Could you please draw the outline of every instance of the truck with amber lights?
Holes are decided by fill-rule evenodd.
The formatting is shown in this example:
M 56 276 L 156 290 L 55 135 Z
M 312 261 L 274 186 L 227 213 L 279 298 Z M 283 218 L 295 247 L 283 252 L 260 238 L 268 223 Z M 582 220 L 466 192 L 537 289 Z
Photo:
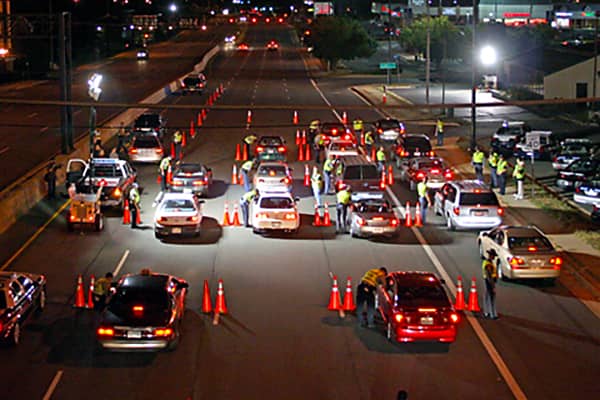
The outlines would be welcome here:
M 92 227 L 97 231 L 101 231 L 104 226 L 103 214 L 101 210 L 101 196 L 102 188 L 98 188 L 94 193 L 77 193 L 72 197 L 67 217 L 67 229 L 72 232 L 76 226 L 83 227 L 88 226 Z

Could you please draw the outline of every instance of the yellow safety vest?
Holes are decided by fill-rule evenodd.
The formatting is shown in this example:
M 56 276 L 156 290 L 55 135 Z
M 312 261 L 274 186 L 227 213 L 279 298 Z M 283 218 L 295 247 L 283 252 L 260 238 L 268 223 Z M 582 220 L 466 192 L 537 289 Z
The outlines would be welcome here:
M 513 173 L 512 175 L 514 179 L 520 180 L 524 179 L 525 173 L 525 167 L 521 163 L 517 163 L 514 168 Z
M 484 279 L 497 279 L 497 271 L 492 261 L 485 259 L 482 263 L 482 270 Z
M 485 157 L 484 153 L 481 151 L 477 151 L 473 154 L 472 158 L 472 162 L 478 164 L 482 164 Z
M 241 169 L 247 172 L 248 172 L 252 169 L 253 163 L 252 161 L 247 161 L 242 164 Z
M 245 193 L 242 197 L 243 200 L 248 203 L 253 200 L 257 193 L 256 192 L 256 188 Z
M 495 169 L 498 163 L 498 154 L 496 153 L 492 153 L 489 158 L 488 161 L 489 166 Z
M 173 142 L 176 143 L 181 143 L 182 141 L 182 135 L 180 131 L 176 131 L 173 136 Z
M 371 286 L 376 287 L 378 283 L 378 280 L 381 279 L 385 278 L 385 273 L 379 269 L 378 268 L 376 269 L 372 269 L 366 272 L 360 281 Z
M 368 131 L 365 135 L 365 144 L 371 145 L 374 144 L 374 140 L 373 133 L 370 131 Z
M 362 130 L 363 128 L 363 121 L 359 119 L 353 121 L 353 129 L 356 130 Z
M 320 123 L 321 122 L 317 120 L 312 120 L 309 126 L 309 129 L 314 130 L 318 129 Z
M 508 164 L 506 160 L 501 160 L 497 162 L 496 173 L 499 175 L 503 174 L 506 172 Z
M 417 192 L 419 197 L 425 197 L 427 193 L 427 186 L 425 182 L 422 181 L 417 184 Z
M 378 150 L 376 154 L 376 157 L 377 161 L 383 162 L 387 161 L 386 160 L 385 152 L 382 150 Z
M 437 129 L 438 133 L 443 133 L 444 126 L 443 125 L 443 121 L 439 120 L 437 120 Z
M 341 190 L 336 194 L 337 202 L 338 204 L 342 204 L 345 205 L 349 204 L 351 196 L 349 192 L 346 190 Z
M 244 142 L 248 144 L 249 145 L 253 144 L 257 139 L 258 138 L 254 135 L 249 135 L 244 138 Z
M 324 163 L 323 170 L 326 172 L 330 172 L 333 170 L 334 166 L 334 161 L 331 159 L 326 159 Z
M 107 278 L 103 277 L 97 280 L 94 285 L 93 292 L 94 294 L 102 296 L 102 295 L 106 295 L 109 293 L 110 287 L 110 282 Z
M 322 181 L 322 177 L 320 173 L 316 172 L 318 173 L 312 174 L 311 179 L 311 183 L 313 186 L 317 186 L 320 187 Z

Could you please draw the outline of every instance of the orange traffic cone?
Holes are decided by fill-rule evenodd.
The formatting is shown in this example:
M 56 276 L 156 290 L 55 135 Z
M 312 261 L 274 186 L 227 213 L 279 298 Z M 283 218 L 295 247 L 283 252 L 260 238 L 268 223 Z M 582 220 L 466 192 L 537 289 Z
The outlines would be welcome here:
M 220 94 L 223 94 L 224 92 L 223 84 L 221 82 L 219 85 L 219 90 Z
M 352 292 L 352 280 L 350 276 L 347 279 L 347 283 L 346 290 L 344 296 L 342 309 L 345 311 L 354 311 L 356 308 Z
M 207 102 L 209 106 L 212 106 L 213 104 L 213 99 L 212 95 L 208 97 Z
M 331 223 L 329 209 L 328 203 L 325 203 L 324 210 L 324 214 L 323 221 L 321 225 L 322 226 L 331 226 Z
M 169 166 L 167 170 L 166 178 L 168 186 L 172 184 L 172 168 Z
M 136 214 L 136 225 L 140 226 L 142 222 L 141 221 L 141 214 L 140 216 L 141 212 L 139 208 L 138 207 Z
M 182 144 L 181 142 L 182 148 L 187 146 L 187 140 L 186 138 L 187 136 L 184 130 L 182 133 Z M 194 126 L 193 121 L 191 121 L 190 128 L 190 135 L 193 137 L 195 134 L 194 130 Z
M 126 198 L 124 201 L 123 219 L 122 222 L 124 224 L 129 224 L 131 223 L 131 219 L 129 206 L 129 202 Z
M 249 146 L 245 145 L 243 147 L 243 152 L 242 159 L 243 161 L 247 161 L 248 159 L 248 147 Z
M 347 122 L 347 113 L 344 111 L 342 115 L 342 120 L 343 124 L 347 124 L 348 120 Z
M 298 124 L 298 112 L 296 111 L 294 111 L 293 118 L 293 124 L 296 125 Z
M 195 133 L 196 135 L 195 128 L 195 124 L 193 118 L 190 122 L 190 131 L 189 129 L 190 136 L 191 138 L 195 138 Z M 183 145 L 184 147 L 187 143 L 185 138 L 185 134 L 184 133 L 183 140 Z
M 313 226 L 321 226 L 321 216 L 320 218 L 319 208 L 318 204 L 315 204 L 315 210 L 314 217 Z
M 417 227 L 422 227 L 422 220 L 420 203 L 418 202 L 416 203 L 415 216 L 415 222 L 414 226 Z
M 306 132 L 304 129 L 302 132 L 301 143 L 302 145 L 306 145 L 307 141 L 307 137 Z
M 363 133 L 361 131 L 360 136 L 360 142 L 361 146 L 365 147 L 365 137 Z
M 374 161 L 376 157 L 375 147 L 373 146 L 371 149 L 371 156 L 370 154 L 371 161 Z
M 388 185 L 393 185 L 394 183 L 393 169 L 392 165 L 389 165 L 388 170 Z
M 309 168 L 308 164 L 305 164 L 304 177 L 304 186 L 310 186 L 310 175 Z
M 219 279 L 218 283 L 217 296 L 215 303 L 215 310 L 214 308 L 215 313 L 223 314 L 227 314 L 228 312 L 225 298 L 223 284 L 223 280 Z
M 386 177 L 385 166 L 381 174 L 380 183 L 380 188 L 383 189 L 385 188 L 386 184 Z
M 174 143 L 171 143 L 171 158 L 174 159 L 175 159 L 176 155 L 175 154 L 175 148 Z
M 252 118 L 252 111 L 250 110 L 248 110 L 247 115 L 247 124 L 251 124 Z
M 341 301 L 337 280 L 337 276 L 333 275 L 333 282 L 330 297 L 328 306 L 328 310 L 334 311 L 335 310 L 340 310 L 342 309 L 341 305 Z
M 234 226 L 241 226 L 239 215 L 238 204 L 236 203 L 234 203 L 233 219 L 231 225 Z
M 244 185 L 244 175 L 240 173 L 239 176 L 238 181 L 239 185 Z
M 212 312 L 212 303 L 210 297 L 210 292 L 208 282 L 207 280 L 204 280 L 203 296 L 202 301 L 202 307 L 201 309 L 203 313 L 208 313 Z
M 234 163 L 232 170 L 232 179 L 231 181 L 233 185 L 237 185 L 238 183 L 238 178 L 237 167 Z
M 411 227 L 412 225 L 412 220 L 410 206 L 410 202 L 407 201 L 406 203 L 405 214 L 405 227 Z
M 200 111 L 197 115 L 197 125 L 198 127 L 202 126 L 203 119 L 202 114 Z
M 202 119 L 203 120 L 207 119 L 206 118 L 207 112 L 207 110 L 203 108 L 201 111 Z
M 77 280 L 76 292 L 75 297 L 75 301 L 73 306 L 76 308 L 85 308 L 85 300 L 84 296 L 83 281 L 82 276 L 83 275 L 79 274 Z
M 235 159 L 235 161 L 241 161 L 241 159 L 240 144 L 238 144 L 240 143 L 236 144 Z
M 88 309 L 94 308 L 93 293 L 93 291 L 95 283 L 95 278 L 93 274 L 92 274 L 90 279 L 90 283 L 88 292 L 88 296 L 87 301 L 86 308 L 90 308 Z
M 158 174 L 156 182 L 158 183 L 156 184 L 160 184 L 162 180 L 161 174 Z
M 471 285 L 469 297 L 468 310 L 472 312 L 480 312 L 480 308 L 478 300 L 478 296 L 476 286 L 476 279 L 477 278 L 473 277 L 471 283 Z
M 225 202 L 224 207 L 224 214 L 223 219 L 222 226 L 230 226 L 231 224 L 230 218 L 229 215 L 229 207 L 227 202 Z
M 382 104 L 384 104 L 384 106 L 387 102 L 387 97 L 386 93 L 383 93 L 382 100 Z
M 298 146 L 298 156 L 297 160 L 300 161 L 304 161 L 304 153 L 303 144 L 300 144 L 299 148 Z
M 310 144 L 307 144 L 306 147 L 305 161 L 310 161 L 311 159 L 311 148 Z
M 296 139 L 295 141 L 296 145 L 300 145 L 301 141 L 301 139 L 300 130 L 297 130 L 296 133 Z
M 464 297 L 463 286 L 462 277 L 458 275 L 457 286 L 457 293 L 454 307 L 455 309 L 460 311 L 465 309 L 465 301 Z

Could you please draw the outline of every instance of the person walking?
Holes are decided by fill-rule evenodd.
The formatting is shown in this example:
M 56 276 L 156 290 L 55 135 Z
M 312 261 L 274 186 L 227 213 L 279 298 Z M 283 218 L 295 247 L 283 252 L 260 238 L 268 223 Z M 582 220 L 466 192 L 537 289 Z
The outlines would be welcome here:
M 492 189 L 496 187 L 498 187 L 497 177 L 497 173 L 496 173 L 499 156 L 497 152 L 496 151 L 492 151 L 488 158 L 488 165 L 490 169 L 491 173 L 491 181 L 490 186 Z
M 50 199 L 54 199 L 56 196 L 56 170 L 59 168 L 55 164 L 51 163 L 53 164 L 48 165 L 46 172 L 43 178 L 46 183 L 47 189 L 47 197 Z
M 120 152 L 127 154 L 127 149 L 125 145 L 127 141 L 128 137 L 128 135 L 125 129 L 124 124 L 125 123 L 121 122 L 119 127 L 117 136 L 118 142 L 116 149 L 117 153 L 122 153 Z
M 161 179 L 161 189 L 164 193 L 168 188 L 168 183 L 167 179 L 168 171 L 171 166 L 171 157 L 169 156 L 165 156 L 161 161 L 159 165 L 159 172 Z
M 129 192 L 130 211 L 131 217 L 131 228 L 134 229 L 138 228 L 137 222 L 138 216 L 140 212 L 140 199 L 141 201 L 140 194 L 138 188 L 138 184 L 134 182 Z
M 240 207 L 242 215 L 243 223 L 245 227 L 250 227 L 249 218 L 249 207 L 250 203 L 256 199 L 259 193 L 257 189 L 252 189 L 243 194 L 240 203 Z
M 385 171 L 386 163 L 386 157 L 384 149 L 383 145 L 382 147 L 381 145 L 376 153 L 376 156 L 377 164 L 379 172 Z
M 243 163 L 240 168 L 240 172 L 242 176 L 244 187 L 245 192 L 251 191 L 250 190 L 252 186 L 250 180 L 250 173 L 254 165 L 254 160 L 251 158 Z
M 437 145 L 439 146 L 443 146 L 444 138 L 444 124 L 442 120 L 441 119 L 437 119 L 436 124 L 436 129 Z
M 107 299 L 110 292 L 110 289 L 113 278 L 113 274 L 111 272 L 107 272 L 104 277 L 102 277 L 95 281 L 93 289 L 93 297 L 94 309 L 99 312 L 103 310 L 106 305 Z
M 360 326 L 365 326 L 365 321 L 368 328 L 374 328 L 375 300 L 377 286 L 381 284 L 385 285 L 385 279 L 387 275 L 387 269 L 384 267 L 369 269 L 363 276 L 356 290 L 356 297 L 357 315 Z M 366 322 L 364 319 L 364 311 L 366 305 Z
M 496 293 L 497 269 L 494 261 L 497 256 L 495 249 L 489 249 L 486 254 L 487 256 L 482 263 L 482 271 L 485 284 L 484 305 L 484 317 L 494 319 L 498 318 L 495 301 Z
M 320 209 L 322 205 L 321 200 L 321 193 L 323 178 L 319 171 L 318 167 L 314 166 L 312 171 L 311 178 L 311 186 L 313 194 L 315 198 L 316 204 Z
M 421 211 L 421 218 L 422 224 L 426 223 L 427 208 L 431 206 L 431 201 L 428 190 L 427 184 L 428 178 L 426 175 L 417 185 L 417 189 L 418 199 Z
M 515 166 L 513 171 L 512 176 L 515 181 L 516 185 L 516 192 L 514 198 L 521 201 L 524 197 L 524 188 L 523 188 L 525 173 L 525 162 L 521 157 L 517 158 Z
M 364 125 L 363 120 L 359 117 L 358 117 L 353 120 L 353 128 L 354 134 L 357 139 L 359 139 L 361 134 L 363 131 Z
M 321 159 L 320 155 L 324 152 L 325 148 L 326 135 L 319 133 L 315 136 L 314 141 L 314 160 L 318 165 L 321 161 L 319 160 Z
M 373 134 L 372 130 L 368 130 L 365 134 L 364 139 L 365 141 L 365 145 L 367 154 L 371 154 L 372 149 L 375 142 L 374 134 Z
M 325 161 L 323 166 L 324 182 L 324 188 L 323 192 L 325 195 L 329 194 L 329 191 L 332 186 L 333 177 L 336 161 L 334 156 L 330 155 Z
M 499 192 L 501 195 L 505 195 L 506 183 L 506 179 L 508 167 L 508 162 L 505 160 L 504 155 L 501 154 L 499 157 L 496 169 L 496 175 L 497 183 L 499 188 Z
M 348 206 L 349 206 L 351 198 L 351 193 L 349 185 L 344 185 L 338 192 L 336 195 L 336 200 L 337 202 L 336 207 L 337 215 L 336 224 L 336 228 L 338 233 L 346 233 L 346 223 Z
M 258 139 L 257 135 L 254 133 L 250 133 L 244 137 L 243 140 L 243 144 L 245 147 L 246 154 L 247 154 L 250 159 L 251 157 L 251 152 L 252 148 L 251 147 Z
M 472 156 L 472 165 L 473 165 L 476 177 L 477 180 L 483 182 L 484 179 L 483 174 L 483 162 L 485 158 L 485 154 L 480 150 L 478 146 L 475 146 L 475 149 Z
M 177 129 L 174 133 L 173 135 L 172 142 L 174 146 L 175 154 L 175 160 L 181 160 L 182 156 L 182 146 L 183 136 L 180 130 Z

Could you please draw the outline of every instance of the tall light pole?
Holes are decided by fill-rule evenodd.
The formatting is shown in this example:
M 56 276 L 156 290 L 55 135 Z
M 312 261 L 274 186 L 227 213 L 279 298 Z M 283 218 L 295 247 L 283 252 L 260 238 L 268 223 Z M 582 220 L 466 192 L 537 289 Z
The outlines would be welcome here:
M 101 94 L 102 90 L 100 86 L 102 79 L 102 75 L 95 73 L 88 79 L 88 94 L 94 101 L 98 101 Z M 90 143 L 90 158 L 93 158 L 94 138 L 96 127 L 96 111 L 95 106 L 92 105 L 90 109 L 89 127 Z
M 392 29 L 391 17 L 392 18 L 391 0 L 388 0 L 388 30 L 389 28 L 388 35 L 388 58 L 389 62 L 393 62 L 392 55 L 392 48 L 391 44 L 392 36 L 391 37 Z M 386 70 L 387 74 L 387 85 L 391 84 L 391 71 L 389 68 Z
M 478 0 L 473 0 L 472 25 L 472 64 L 471 87 L 471 122 L 472 126 L 471 131 L 471 149 L 473 150 L 476 145 L 476 86 L 477 66 L 476 43 L 476 29 L 478 17 Z
M 425 70 L 426 76 L 426 93 L 425 91 L 426 104 L 429 104 L 430 84 L 430 66 L 431 68 L 430 59 L 431 36 L 430 27 L 430 7 L 429 0 L 426 0 L 426 13 L 427 11 L 426 22 L 427 27 L 426 30 L 426 72 Z
M 592 96 L 594 100 L 591 105 L 592 110 L 595 110 L 595 105 L 596 101 L 595 100 L 597 92 L 596 85 L 597 87 L 597 82 L 598 68 L 597 64 L 598 52 L 598 31 L 599 33 L 598 19 L 600 16 L 600 11 L 595 11 L 595 24 L 594 47 L 594 51 L 593 74 Z

